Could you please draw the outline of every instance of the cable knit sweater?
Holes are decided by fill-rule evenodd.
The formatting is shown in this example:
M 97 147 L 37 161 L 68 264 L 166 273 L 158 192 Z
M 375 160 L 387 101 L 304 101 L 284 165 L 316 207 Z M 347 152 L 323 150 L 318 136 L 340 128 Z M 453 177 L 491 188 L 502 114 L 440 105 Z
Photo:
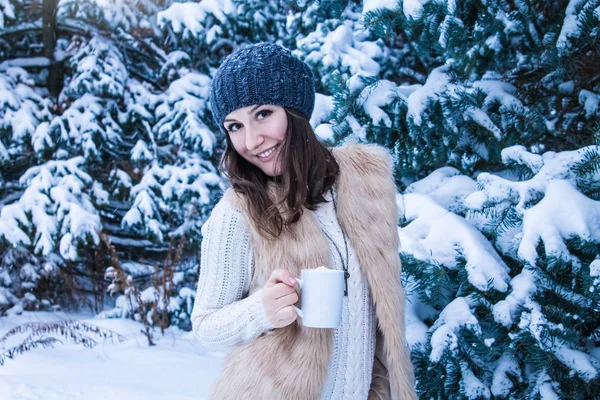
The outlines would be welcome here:
M 220 349 L 247 343 L 273 328 L 266 316 L 261 297 L 261 290 L 249 294 L 250 283 L 253 273 L 253 258 L 245 218 L 228 200 L 223 199 L 215 207 L 210 217 L 202 228 L 203 237 L 200 274 L 196 298 L 191 318 L 194 333 L 206 348 Z M 376 324 L 371 294 L 351 246 L 349 252 L 349 262 L 348 297 L 344 298 L 341 326 L 334 330 L 334 343 L 326 381 L 320 399 L 366 399 L 370 388 L 375 347 Z M 326 197 L 329 202 L 321 204 L 314 213 L 321 226 L 343 252 L 344 241 L 331 199 L 331 192 Z M 342 269 L 341 261 L 331 242 L 330 249 L 335 269 Z

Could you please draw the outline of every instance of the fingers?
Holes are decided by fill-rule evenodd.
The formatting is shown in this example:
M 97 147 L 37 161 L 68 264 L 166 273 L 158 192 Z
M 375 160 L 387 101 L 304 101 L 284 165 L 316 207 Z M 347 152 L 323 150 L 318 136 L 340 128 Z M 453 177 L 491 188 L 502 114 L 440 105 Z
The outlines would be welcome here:
M 289 271 L 281 269 L 273 271 L 262 290 L 262 299 L 267 317 L 272 324 L 274 328 L 281 328 L 289 325 L 295 321 L 298 316 L 292 305 L 298 301 L 298 295 L 296 292 L 296 281 Z
M 276 284 L 280 282 L 292 287 L 296 286 L 296 281 L 290 272 L 282 269 L 278 269 L 273 271 L 267 282 L 265 283 L 265 287 L 275 286 Z
M 276 299 L 275 304 L 276 308 L 278 311 L 286 307 L 290 306 L 294 304 L 298 301 L 299 297 L 295 291 L 291 293 Z
M 282 283 L 278 283 L 274 286 L 268 287 L 265 289 L 270 292 L 270 296 L 274 299 L 278 299 L 280 298 L 296 292 L 296 288 L 288 286 Z
M 276 313 L 276 318 L 278 322 L 281 327 L 286 326 L 290 324 L 296 320 L 298 316 L 296 312 L 291 305 L 286 307 L 282 308 Z

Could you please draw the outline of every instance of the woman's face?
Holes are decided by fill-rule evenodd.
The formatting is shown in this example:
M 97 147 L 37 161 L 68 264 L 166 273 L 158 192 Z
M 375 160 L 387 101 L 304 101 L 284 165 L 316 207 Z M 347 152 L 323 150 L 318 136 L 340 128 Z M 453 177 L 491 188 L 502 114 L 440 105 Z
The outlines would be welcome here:
M 267 176 L 278 176 L 281 172 L 279 158 L 282 143 L 287 131 L 287 116 L 284 108 L 280 106 L 268 105 L 254 105 L 237 109 L 226 116 L 224 122 L 224 126 L 237 153 L 249 162 L 261 169 Z

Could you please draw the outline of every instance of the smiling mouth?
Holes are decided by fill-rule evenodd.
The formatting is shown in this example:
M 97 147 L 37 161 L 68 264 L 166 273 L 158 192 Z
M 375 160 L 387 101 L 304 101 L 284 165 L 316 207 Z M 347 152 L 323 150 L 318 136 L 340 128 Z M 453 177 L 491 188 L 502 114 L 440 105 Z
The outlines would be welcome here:
M 268 158 L 275 150 L 278 146 L 280 144 L 277 144 L 269 149 L 257 155 L 257 157 L 261 159 Z

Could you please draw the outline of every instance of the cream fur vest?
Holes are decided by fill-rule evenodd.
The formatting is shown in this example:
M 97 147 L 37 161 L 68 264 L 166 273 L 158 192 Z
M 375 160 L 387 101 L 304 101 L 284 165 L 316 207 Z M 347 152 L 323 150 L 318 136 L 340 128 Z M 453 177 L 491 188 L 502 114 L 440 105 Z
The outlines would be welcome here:
M 387 366 L 394 400 L 417 400 L 414 388 L 413 370 L 408 349 L 405 345 L 404 322 L 404 292 L 400 282 L 401 268 L 398 251 L 396 190 L 391 169 L 390 157 L 385 149 L 377 146 L 352 144 L 333 149 L 333 154 L 341 167 L 337 185 L 338 195 L 337 214 L 340 224 L 354 249 L 362 270 L 371 289 L 380 331 L 383 335 L 384 362 Z M 218 400 L 246 399 L 251 400 L 314 400 L 319 398 L 325 382 L 333 340 L 332 329 L 305 328 L 297 321 L 287 327 L 273 330 L 250 343 L 236 348 L 227 357 L 220 377 L 213 388 L 211 399 Z M 303 215 L 290 232 L 285 230 L 277 240 L 269 240 L 262 237 L 250 218 L 248 218 L 251 242 L 255 257 L 255 272 L 251 291 L 258 290 L 274 269 L 286 269 L 298 277 L 301 269 L 331 264 L 328 242 L 312 212 L 305 209 Z M 247 203 L 230 189 L 225 195 L 230 196 L 238 209 L 248 216 Z

